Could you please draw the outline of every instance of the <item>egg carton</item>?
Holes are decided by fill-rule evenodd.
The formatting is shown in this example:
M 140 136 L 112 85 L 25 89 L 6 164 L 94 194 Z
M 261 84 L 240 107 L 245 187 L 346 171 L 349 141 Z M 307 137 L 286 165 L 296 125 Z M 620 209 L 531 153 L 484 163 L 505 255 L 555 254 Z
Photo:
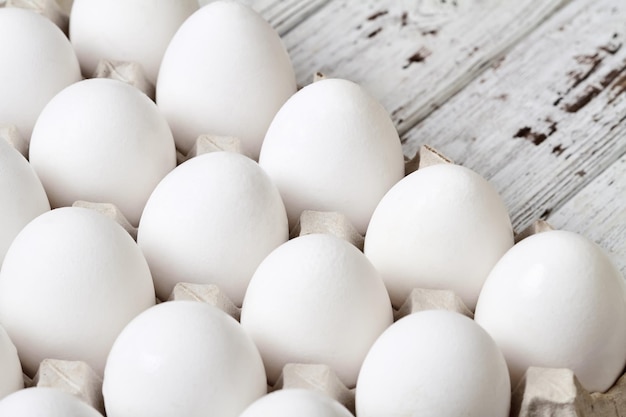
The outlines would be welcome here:
M 106 59 L 101 59 L 98 64 L 91 78 L 106 78 L 113 79 L 127 83 L 135 87 L 144 93 L 153 100 L 155 99 L 155 87 L 148 79 L 145 75 L 139 64 L 135 62 L 110 60 Z
M 624 417 L 626 410 L 626 375 L 622 376 L 607 393 L 590 393 L 583 388 L 571 370 L 566 369 L 531 367 L 512 394 L 511 417 Z M 102 380 L 85 362 L 44 359 L 32 383 L 26 376 L 26 386 L 55 387 L 78 397 L 103 413 Z M 319 364 L 289 363 L 285 365 L 279 378 L 274 386 L 268 386 L 268 393 L 281 389 L 304 388 L 321 392 L 340 402 L 353 413 L 355 409 L 355 389 L 346 387 L 328 365 Z M 414 289 L 401 307 L 393 312 L 395 321 L 414 312 L 432 309 L 442 309 L 454 311 L 471 317 L 472 313 L 452 291 L 444 290 Z M 192 300 L 209 303 L 221 309 L 238 320 L 240 311 L 216 285 L 180 283 L 175 286 L 169 300 Z M 334 218 L 336 213 L 314 213 L 318 217 Z
M 86 363 L 82 361 L 74 361 L 54 359 L 44 359 L 40 364 L 37 372 L 32 381 L 28 376 L 24 375 L 24 384 L 25 388 L 34 387 L 49 387 L 59 389 L 74 396 L 88 404 L 104 415 L 104 402 L 102 394 L 102 378 Z
M 606 393 L 590 393 L 583 388 L 571 370 L 566 369 L 531 367 L 512 393 L 511 417 L 626 417 L 626 375 L 623 375 Z M 104 402 L 102 396 L 102 378 L 84 362 L 50 358 L 42 361 L 33 380 L 24 375 L 25 386 L 54 387 L 73 394 L 104 414 Z M 319 391 L 340 402 L 354 414 L 355 408 L 355 389 L 346 387 L 329 366 L 322 364 L 291 363 L 286 365 L 274 386 L 268 386 L 268 392 L 293 388 L 305 388 Z M 365 238 L 357 232 L 346 216 L 340 213 L 305 210 L 291 231 L 290 238 L 315 233 L 326 233 L 342 238 L 362 250 Z M 394 322 L 407 315 L 423 310 L 438 309 L 453 311 L 473 318 L 473 314 L 453 291 L 415 288 L 400 307 L 394 310 Z M 208 303 L 219 308 L 239 321 L 241 310 L 215 284 L 198 284 L 181 282 L 176 285 L 167 301 L 182 300 L 191 300 Z M 218 151 L 241 151 L 240 143 L 236 138 L 207 135 L 201 135 L 187 155 L 178 154 L 179 164 L 202 153 Z M 423 145 L 414 157 L 405 161 L 405 175 L 431 165 L 453 162 L 433 148 Z M 114 204 L 76 201 L 74 206 L 92 209 L 116 221 L 136 240 L 137 230 Z M 17 149 L 24 149 L 24 143 L 13 126 L 0 126 L 0 139 L 5 139 Z M 546 222 L 540 219 L 514 237 L 517 242 L 531 235 L 554 229 Z
M 584 389 L 570 369 L 558 368 L 530 367 L 512 394 L 511 417 L 626 417 L 626 375 L 621 376 L 613 387 L 605 393 L 591 393 Z M 355 389 L 346 387 L 328 365 L 293 363 L 285 365 L 279 378 L 275 385 L 268 388 L 268 393 L 279 389 L 298 388 L 305 388 L 319 391 L 340 402 L 353 413 L 355 412 Z M 457 312 L 473 319 L 473 314 L 453 291 L 415 288 L 400 307 L 394 310 L 394 322 L 407 315 L 426 310 L 439 309 Z M 329 233 L 347 240 L 356 246 L 362 245 L 362 236 L 354 238 L 355 230 L 345 216 L 334 212 L 305 211 L 291 234 L 291 238 L 311 233 Z M 239 319 L 240 311 L 216 285 L 190 284 L 178 283 L 172 294 L 170 300 L 190 299 L 209 303 L 221 308 L 235 318 Z M 421 164 L 417 164 L 420 168 L 435 163 L 446 163 L 450 161 L 431 148 L 423 146 L 416 159 L 421 159 Z M 523 231 L 516 235 L 516 242 L 534 234 L 554 230 L 547 222 L 539 220 Z
M 138 63 L 127 61 L 119 61 L 103 59 L 98 64 L 92 78 L 101 78 L 114 79 L 131 85 L 143 92 L 153 100 L 155 96 L 155 87 L 147 78 Z M 177 163 L 181 163 L 193 156 L 202 153 L 217 150 L 231 150 L 241 153 L 241 147 L 237 144 L 227 145 L 228 138 L 214 139 L 215 143 L 223 143 L 222 148 L 216 148 L 217 145 L 211 147 L 207 144 L 212 140 L 207 134 L 199 137 L 194 147 L 188 155 L 177 154 Z M 27 159 L 29 154 L 29 141 L 22 137 L 16 126 L 8 124 L 0 124 L 0 139 L 4 139 Z M 32 9 L 37 12 L 46 15 L 46 7 L 52 9 L 59 6 L 52 6 L 57 3 L 53 0 L 7 0 L 6 7 L 19 7 Z M 230 142 L 234 142 L 234 138 L 230 138 Z M 0 2 L 0 7 L 4 6 Z
M 71 6 L 73 0 L 0 0 L 0 7 L 17 7 L 31 10 L 46 17 L 54 23 L 67 35 L 69 28 L 69 18 Z
M 511 417 L 623 417 L 626 413 L 626 375 L 622 376 L 611 389 L 604 393 L 590 393 L 582 387 L 570 369 L 530 367 L 512 394 Z M 322 364 L 292 363 L 285 365 L 275 385 L 268 387 L 268 393 L 279 389 L 304 388 L 319 391 L 340 402 L 354 413 L 355 407 L 355 389 L 346 387 L 329 366 Z M 394 310 L 394 321 L 413 313 L 433 309 L 443 309 L 456 312 L 472 318 L 473 314 L 453 291 L 415 288 L 400 307 Z M 355 239 L 355 230 L 346 218 L 339 213 L 306 211 L 292 233 L 292 237 L 313 233 L 329 233 L 346 239 L 356 246 L 362 243 L 362 236 Z M 214 284 L 177 283 L 168 300 L 193 300 L 214 305 L 238 320 L 241 310 Z M 80 387 L 84 383 L 84 388 L 74 389 L 77 393 L 93 392 L 93 387 L 97 386 L 99 379 L 89 382 L 84 379 L 84 363 L 78 370 L 65 371 L 61 388 L 68 386 L 67 381 L 75 371 L 78 382 L 69 384 L 69 387 Z M 538 221 L 516 236 L 517 241 L 536 233 L 552 230 L 551 226 L 544 221 Z M 118 220 L 121 216 L 120 210 L 111 210 L 111 205 L 91 204 L 96 209 L 106 208 L 102 213 Z M 422 155 L 430 154 L 429 148 L 423 148 Z M 101 404 L 97 398 L 89 403 Z M 434 157 L 436 162 L 439 158 L 436 154 L 427 158 Z M 86 394 L 79 394 L 85 400 Z
M 4 140 L 8 143 L 15 149 L 19 152 L 26 158 L 28 157 L 29 147 L 29 142 L 22 137 L 19 132 L 15 125 L 0 124 L 0 140 Z
M 626 373 L 606 393 L 591 393 L 584 390 L 571 369 L 530 367 L 512 394 L 510 417 L 626 417 Z M 24 375 L 25 386 L 54 387 L 74 395 L 104 414 L 104 403 L 102 395 L 102 378 L 84 362 L 49 358 L 42 361 L 34 378 Z M 289 363 L 285 365 L 276 383 L 268 388 L 268 393 L 279 389 L 302 388 L 316 390 L 340 402 L 354 414 L 355 410 L 355 389 L 346 387 L 329 366 L 322 364 Z M 364 238 L 342 213 L 305 210 L 290 233 L 290 238 L 315 233 L 326 233 L 344 239 L 363 251 Z M 399 308 L 393 310 L 394 321 L 413 313 L 426 310 L 441 309 L 457 312 L 473 319 L 473 314 L 453 291 L 415 288 Z M 180 283 L 176 285 L 167 301 L 192 300 L 216 306 L 237 320 L 242 312 L 215 284 Z M 93 77 L 115 79 L 132 85 L 154 99 L 155 88 L 147 79 L 138 64 L 131 62 L 100 60 Z M 188 154 L 177 153 L 178 165 L 202 153 L 220 151 L 243 152 L 238 138 L 206 134 L 199 136 Z M 62 15 L 69 16 L 68 1 L 64 3 L 66 7 L 54 0 L 6 0 L 6 6 L 30 8 L 49 17 L 67 32 L 67 24 Z M 405 175 L 428 166 L 454 162 L 433 148 L 423 144 L 413 158 L 405 158 Z M 116 221 L 136 240 L 137 230 L 114 204 L 77 201 L 72 206 L 92 209 Z M 24 140 L 14 126 L 0 124 L 0 140 L 4 139 L 28 158 L 28 142 Z M 515 243 L 529 236 L 553 229 L 547 222 L 539 220 L 515 236 Z M 315 72 L 313 82 L 327 78 L 323 73 Z

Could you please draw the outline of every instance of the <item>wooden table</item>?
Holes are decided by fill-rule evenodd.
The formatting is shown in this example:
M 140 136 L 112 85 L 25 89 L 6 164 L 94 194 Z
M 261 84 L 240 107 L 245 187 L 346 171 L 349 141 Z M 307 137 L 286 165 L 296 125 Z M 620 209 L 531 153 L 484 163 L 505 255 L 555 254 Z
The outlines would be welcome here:
M 515 230 L 520 231 L 537 219 L 544 219 L 557 228 L 582 233 L 606 249 L 626 276 L 626 93 L 626 0 L 385 0 L 349 1 L 327 0 L 248 0 L 280 33 L 291 56 L 300 87 L 310 83 L 315 72 L 358 82 L 385 105 L 401 135 L 406 156 L 412 157 L 421 144 L 430 144 L 451 159 L 482 174 L 498 189 L 507 204 Z

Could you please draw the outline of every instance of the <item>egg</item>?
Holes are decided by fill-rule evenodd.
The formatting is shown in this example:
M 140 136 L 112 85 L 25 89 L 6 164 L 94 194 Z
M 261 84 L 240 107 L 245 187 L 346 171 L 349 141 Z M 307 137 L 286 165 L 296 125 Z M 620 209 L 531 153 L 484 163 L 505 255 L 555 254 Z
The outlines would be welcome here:
M 517 384 L 529 366 L 539 366 L 572 369 L 583 387 L 590 391 L 606 391 L 622 372 L 626 363 L 626 303 L 623 279 L 617 268 L 600 247 L 583 236 L 567 231 L 547 231 L 523 239 L 507 252 L 489 274 L 479 298 L 474 319 L 496 340 L 508 363 L 513 385 Z
M 198 301 L 170 301 L 158 305 L 144 312 L 129 323 L 116 340 L 108 358 L 103 381 L 103 396 L 108 417 L 197 417 L 204 416 L 237 417 L 247 406 L 266 393 L 266 379 L 260 355 L 251 339 L 234 319 L 216 307 Z
M 261 151 L 259 162 L 279 188 L 287 210 L 291 225 L 295 224 L 303 210 L 336 211 L 345 214 L 360 233 L 365 234 L 371 216 L 376 206 L 385 193 L 404 176 L 404 158 L 398 134 L 387 112 L 381 104 L 357 84 L 344 79 L 325 79 L 306 86 L 287 101 L 277 113 L 266 134 Z
M 63 391 L 53 388 L 27 388 L 14 393 L 4 398 L 0 403 L 0 416 L 5 417 L 13 416 L 36 417 L 103 417 L 100 413 L 79 399 Z
M 325 395 L 312 390 L 304 389 L 282 389 L 271 393 L 257 400 L 248 407 L 239 417 L 291 417 L 295 416 L 304 417 L 354 417 L 343 405 L 338 402 Z
M 373 214 L 364 244 L 364 253 L 382 274 L 394 307 L 399 307 L 414 288 L 442 289 L 453 290 L 472 311 L 475 307 L 480 290 L 491 269 L 500 258 L 513 244 L 513 231 L 507 210 L 501 198 L 493 186 L 478 174 L 468 168 L 451 164 L 440 164 L 417 170 L 401 180 L 383 197 Z
M 170 0 L 166 1 L 152 0 L 127 1 L 121 0 L 73 0 L 69 30 L 69 37 L 78 57 L 83 73 L 88 77 L 93 75 L 100 60 L 105 59 L 111 60 L 136 62 L 140 64 L 145 74 L 152 83 L 156 82 L 163 55 L 170 41 L 180 26 L 199 6 L 197 0 Z
M 241 324 L 252 337 L 262 355 L 270 383 L 276 382 L 284 365 L 288 363 L 318 363 L 330 366 L 346 386 L 353 387 L 365 355 L 378 336 L 392 323 L 393 316 L 390 301 L 379 273 L 358 249 L 344 240 L 325 234 L 310 234 L 293 239 L 277 248 L 266 257 L 254 273 L 244 298 L 241 314 Z
M 0 68 L 0 123 L 14 125 L 18 128 L 19 133 L 27 142 L 30 138 L 32 129 L 39 114 L 52 97 L 67 86 L 81 79 L 79 64 L 71 44 L 60 29 L 48 19 L 32 11 L 19 8 L 0 8 L 0 53 L 3 63 Z
M 8 335 L 2 326 L 0 326 L 0 400 L 4 397 L 14 392 L 23 388 L 24 384 L 21 366 L 17 352 L 15 347 Z
M 48 103 L 37 120 L 32 136 L 30 148 L 30 162 L 43 183 L 53 207 L 69 206 L 77 200 L 115 204 L 133 225 L 137 225 L 147 199 L 160 180 L 176 166 L 176 153 L 173 136 L 166 121 L 154 103 L 143 93 L 131 86 L 120 81 L 108 79 L 90 79 L 75 84 L 63 90 Z
M 161 181 L 149 198 L 139 225 L 137 241 L 148 261 L 153 276 L 158 297 L 163 300 L 168 298 L 176 283 L 181 282 L 204 284 L 216 284 L 237 306 L 241 306 L 246 288 L 256 268 L 266 255 L 289 238 L 286 213 L 278 191 L 264 171 L 251 159 L 233 152 L 215 152 L 197 156 L 178 166 Z
M 397 321 L 378 338 L 368 353 L 361 369 L 356 387 L 356 415 L 360 417 L 399 417 L 404 416 L 447 417 L 459 416 L 476 417 L 508 417 L 511 396 L 509 377 L 505 360 L 496 343 L 482 328 L 469 318 L 461 314 L 443 310 L 429 310 L 412 314 Z
M 256 159 L 268 126 L 281 105 L 296 91 L 295 74 L 289 57 L 277 33 L 259 14 L 243 4 L 233 1 L 215 1 L 199 9 L 183 23 L 172 39 L 163 57 L 156 89 L 156 100 L 171 126 L 179 149 L 186 154 L 200 134 L 207 134 L 238 137 L 246 154 Z
M 25 373 L 32 377 L 43 359 L 48 358 L 86 361 L 101 376 L 108 352 L 118 334 L 127 323 L 138 314 L 155 303 L 154 290 L 148 266 L 140 250 L 127 232 L 112 220 L 94 211 L 81 208 L 61 208 L 44 213 L 25 226 L 10 246 L 0 272 L 0 321 L 17 348 Z
M 40 214 L 51 209 L 44 189 L 35 172 L 26 159 L 14 148 L 5 141 L 0 138 L 0 266 L 2 265 L 5 254 L 14 238 L 25 225 Z

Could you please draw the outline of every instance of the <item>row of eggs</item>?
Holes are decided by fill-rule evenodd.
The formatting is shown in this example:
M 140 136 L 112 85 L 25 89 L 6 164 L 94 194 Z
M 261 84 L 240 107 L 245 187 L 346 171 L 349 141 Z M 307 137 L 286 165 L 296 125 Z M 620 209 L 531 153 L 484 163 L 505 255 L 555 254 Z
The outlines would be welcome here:
M 551 365 L 578 360 L 590 349 L 596 357 L 586 357 L 575 372 L 587 383 L 610 383 L 623 353 L 621 335 L 601 334 L 598 324 L 610 319 L 622 321 L 616 314 L 616 302 L 623 302 L 623 294 L 606 279 L 600 291 L 592 282 L 577 282 L 564 301 L 560 298 L 569 279 L 582 277 L 547 264 L 560 282 L 534 286 L 534 294 L 517 295 L 533 285 L 526 276 L 511 288 L 501 275 L 491 274 L 481 295 L 475 321 L 456 313 L 437 311 L 419 312 L 382 327 L 382 332 L 368 342 L 364 338 L 372 335 L 372 319 L 380 319 L 389 308 L 381 303 L 358 308 L 371 288 L 354 287 L 346 295 L 345 282 L 361 285 L 379 281 L 375 275 L 368 280 L 330 264 L 323 249 L 351 254 L 334 256 L 344 263 L 363 263 L 362 253 L 349 244 L 327 235 L 309 235 L 293 239 L 270 254 L 254 276 L 243 306 L 241 324 L 216 308 L 197 302 L 171 301 L 148 308 L 123 327 L 108 355 L 104 372 L 104 399 L 109 416 L 201 414 L 207 410 L 220 411 L 219 415 L 235 415 L 266 392 L 266 380 L 276 381 L 272 372 L 286 362 L 329 362 L 345 382 L 346 372 L 356 372 L 356 409 L 359 416 L 403 415 L 406 410 L 430 410 L 437 415 L 458 415 L 459 410 L 471 411 L 471 415 L 507 415 L 510 395 L 509 373 L 502 352 L 508 353 L 509 370 L 543 362 Z M 83 352 L 68 352 L 73 359 L 98 348 L 92 332 L 108 333 L 113 315 L 110 308 L 96 312 L 82 308 L 84 326 L 67 329 L 68 316 L 76 315 L 76 299 L 58 296 L 54 287 L 47 296 L 57 301 L 41 312 L 22 309 L 24 324 L 50 326 L 49 332 L 36 328 L 37 336 L 49 338 L 32 347 L 47 349 L 53 340 L 65 345 L 63 355 L 73 348 L 84 348 Z M 595 274 L 608 266 L 598 248 L 578 236 L 564 232 L 547 232 L 524 240 L 517 248 L 532 251 L 536 260 L 557 245 L 564 255 L 597 256 Z M 17 383 L 12 389 L 20 388 L 21 372 L 14 348 L 12 362 L 9 337 L 3 339 L 2 369 L 7 370 L 3 384 Z M 523 258 L 510 252 L 496 266 L 500 274 L 514 274 Z M 97 221 L 117 225 L 97 213 L 76 209 Z M 288 398 L 272 396 L 280 404 L 267 403 L 267 407 L 287 407 Z M 321 250 L 297 252 L 297 246 L 315 247 L 317 241 L 323 244 Z M 569 304 L 582 294 L 595 298 L 592 302 Z M 322 263 L 325 270 L 316 276 L 312 263 Z M 282 269 L 269 277 L 263 274 L 274 265 Z M 524 311 L 544 301 L 543 311 Z M 33 301 L 36 308 L 44 295 L 35 292 Z M 563 323 L 563 313 L 576 316 L 567 318 L 577 323 Z M 489 310 L 489 303 L 510 304 Z M 369 342 L 364 359 L 357 356 Z M 83 299 L 95 297 L 91 292 L 85 291 Z M 118 233 L 130 241 L 124 231 L 117 227 Z M 525 328 L 525 335 L 511 329 Z M 90 345 L 76 346 L 86 339 Z M 58 304 L 68 303 L 64 312 Z M 73 290 L 86 290 L 75 284 Z M 280 261 L 280 255 L 292 255 Z M 41 323 L 47 314 L 50 321 Z M 383 298 L 381 290 L 374 295 Z
M 483 178 L 463 167 L 445 165 L 421 169 L 401 180 L 404 170 L 399 138 L 383 107 L 360 87 L 345 80 L 322 80 L 295 93 L 294 74 L 277 34 L 258 15 L 238 3 L 216 2 L 193 14 L 170 41 L 157 80 L 157 105 L 130 86 L 110 80 L 81 80 L 78 70 L 42 71 L 42 63 L 10 67 L 42 72 L 34 77 L 1 75 L 11 98 L 0 113 L 30 141 L 30 164 L 1 142 L 3 209 L 0 259 L 7 253 L 0 272 L 0 321 L 17 349 L 25 373 L 32 375 L 43 357 L 84 359 L 105 377 L 105 398 L 108 416 L 195 414 L 208 407 L 225 407 L 219 415 L 235 415 L 266 391 L 266 381 L 275 382 L 284 363 L 301 361 L 330 363 L 346 385 L 357 386 L 358 416 L 397 415 L 418 410 L 444 416 L 456 407 L 482 415 L 507 415 L 510 390 L 509 371 L 515 384 L 529 364 L 571 367 L 589 390 L 606 390 L 620 373 L 625 361 L 624 291 L 619 273 L 599 247 L 568 232 L 548 232 L 514 245 L 510 221 L 499 196 Z M 1 9 L 0 29 L 8 32 L 1 39 L 33 40 L 37 54 L 25 44 L 2 51 L 19 62 L 20 54 L 76 66 L 71 45 L 48 21 L 24 10 Z M 343 211 L 366 238 L 364 254 L 341 240 L 319 235 L 286 240 L 303 208 Z M 476 322 L 450 313 L 420 313 L 392 325 L 392 305 L 398 307 L 413 287 L 453 288 L 476 314 Z M 241 326 L 211 308 L 173 302 L 154 307 L 154 294 L 166 300 L 176 281 L 216 282 L 242 308 Z M 193 158 L 176 168 L 176 148 L 186 153 L 199 133 L 238 136 L 249 158 L 228 152 Z M 114 223 L 82 208 L 48 209 L 70 205 L 77 199 L 115 202 L 139 229 L 137 244 Z M 38 109 L 27 98 L 48 91 L 32 82 L 46 78 L 68 86 L 45 102 L 33 121 L 32 135 L 22 118 Z M 78 53 L 76 29 L 81 2 L 76 0 L 69 32 Z M 7 371 L 8 387 L 19 379 Z

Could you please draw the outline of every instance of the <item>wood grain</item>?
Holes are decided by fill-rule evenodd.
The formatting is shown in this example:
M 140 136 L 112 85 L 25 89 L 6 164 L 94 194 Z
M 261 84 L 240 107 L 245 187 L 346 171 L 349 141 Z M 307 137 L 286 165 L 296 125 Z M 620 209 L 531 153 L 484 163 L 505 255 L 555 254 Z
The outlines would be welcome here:
M 626 154 L 619 159 L 555 212 L 548 217 L 548 222 L 557 228 L 577 232 L 593 240 L 607 251 L 624 276 L 626 276 Z
M 243 3 L 246 3 L 258 12 L 277 30 L 279 34 L 284 35 L 322 6 L 331 0 L 289 0 L 285 1 L 267 0 L 248 0 Z
M 347 1 L 331 1 L 289 32 L 284 38 L 295 66 L 299 85 L 309 84 L 315 72 L 320 71 L 331 77 L 347 78 L 361 84 L 383 103 L 390 112 L 401 134 L 462 88 L 496 58 L 533 29 L 568 0 L 420 0 L 351 2 Z
M 423 143 L 430 144 L 456 161 L 477 171 L 492 181 L 502 195 L 510 211 L 515 228 L 520 231 L 537 218 L 545 218 L 564 204 L 597 176 L 626 153 L 626 59 L 626 47 L 622 47 L 626 37 L 626 3 L 616 0 L 578 0 L 563 9 L 437 111 L 405 135 L 404 152 L 411 154 Z M 624 244 L 626 236 L 622 236 L 620 245 Z

